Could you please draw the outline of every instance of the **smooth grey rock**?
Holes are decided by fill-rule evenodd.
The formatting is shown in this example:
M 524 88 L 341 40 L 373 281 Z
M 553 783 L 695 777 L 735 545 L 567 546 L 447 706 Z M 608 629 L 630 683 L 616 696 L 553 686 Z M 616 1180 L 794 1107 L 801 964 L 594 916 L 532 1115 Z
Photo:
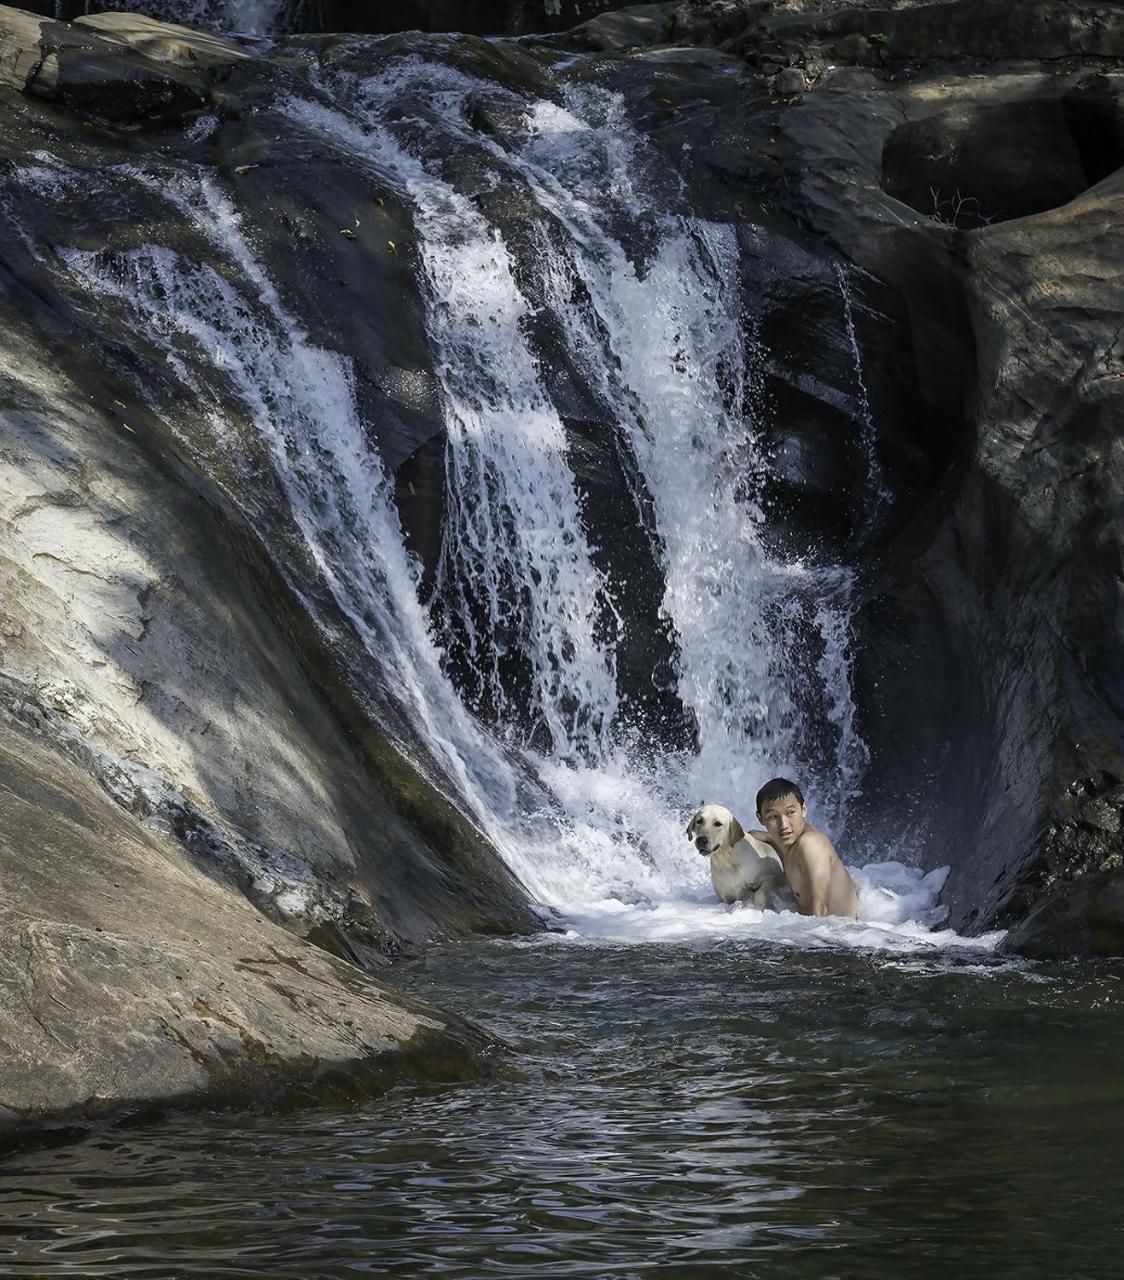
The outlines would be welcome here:
M 799 69 L 790 67 L 784 69 L 777 74 L 774 80 L 774 90 L 778 95 L 790 97 L 802 94 L 806 88 L 803 74 Z
M 32 16 L 22 10 L 0 5 L 0 82 L 21 92 L 79 111 L 109 119 L 127 121 L 175 118 L 207 105 L 209 82 L 183 67 L 155 61 L 121 42 L 104 38 L 94 32 Z
M 40 43 L 44 25 L 42 20 L 20 9 L 0 7 L 0 82 L 21 92 L 26 91 L 41 65 L 43 56 Z
M 0 587 L 5 625 L 0 641 L 0 699 L 58 743 L 142 820 L 172 829 L 271 915 L 305 931 L 324 925 L 340 928 L 371 961 L 443 931 L 533 929 L 537 922 L 520 888 L 476 827 L 443 795 L 423 742 L 402 748 L 411 726 L 389 722 L 378 669 L 346 630 L 327 636 L 310 619 L 260 539 L 275 535 L 278 554 L 302 555 L 267 458 L 256 461 L 267 500 L 250 524 L 237 509 L 223 455 L 202 433 L 187 446 L 168 424 L 183 394 L 168 383 L 167 360 L 128 324 L 75 338 L 68 271 L 52 251 L 13 237 L 0 252 L 0 319 L 6 336 L 0 356 Z M 282 196 L 257 222 L 266 253 L 275 243 L 279 279 L 314 280 L 307 321 L 346 342 L 362 342 L 377 317 L 343 316 L 335 279 L 323 277 L 327 253 L 337 250 L 338 188 L 323 167 L 309 165 L 307 199 Z M 134 226 L 168 217 L 168 205 L 139 185 L 127 211 L 106 190 L 103 203 L 46 198 L 35 188 L 12 189 L 19 217 L 32 219 L 44 245 L 110 244 L 119 230 L 130 245 Z M 17 164 L 40 146 L 59 157 L 52 182 L 84 181 L 119 154 L 116 139 L 68 123 L 66 116 L 17 97 L 0 137 L 0 151 Z M 367 253 L 372 281 L 388 270 L 405 297 L 394 324 L 366 348 L 369 360 L 388 352 L 379 383 L 416 357 L 409 345 L 410 272 L 375 242 L 348 246 L 353 270 Z M 367 383 L 392 466 L 405 452 L 391 394 Z M 266 174 L 289 183 L 285 170 L 263 165 L 242 179 L 231 170 L 254 157 L 240 148 L 242 122 L 236 121 L 227 182 L 272 193 Z M 197 262 L 215 251 L 184 222 L 170 238 Z M 297 207 L 316 234 L 297 244 L 285 220 Z M 349 206 L 375 209 L 369 179 L 347 194 Z M 144 368 L 145 397 L 136 394 L 128 369 Z M 49 353 L 64 342 L 69 350 L 65 371 Z M 395 214 L 390 207 L 379 225 L 384 238 Z M 243 447 L 261 449 L 248 429 Z M 184 430 L 206 425 L 190 414 Z
M 75 25 L 90 28 L 103 37 L 126 46 L 155 61 L 189 68 L 194 67 L 211 68 L 227 66 L 234 62 L 251 56 L 246 50 L 231 41 L 201 30 L 161 21 L 139 14 L 120 12 L 107 12 L 81 16 L 75 19 Z
M 195 864 L 171 838 L 141 828 L 83 773 L 38 737 L 0 721 L 0 1102 L 0 1145 L 20 1139 L 45 1126 L 74 1125 L 136 1108 L 291 1100 L 359 1099 L 400 1078 L 472 1079 L 485 1070 L 498 1045 L 480 1032 L 407 998 L 266 920 L 242 896 Z
M 592 18 L 578 26 L 566 36 L 566 43 L 594 50 L 608 51 L 657 46 L 666 39 L 669 20 L 675 8 L 674 2 L 653 4 L 631 5 Z

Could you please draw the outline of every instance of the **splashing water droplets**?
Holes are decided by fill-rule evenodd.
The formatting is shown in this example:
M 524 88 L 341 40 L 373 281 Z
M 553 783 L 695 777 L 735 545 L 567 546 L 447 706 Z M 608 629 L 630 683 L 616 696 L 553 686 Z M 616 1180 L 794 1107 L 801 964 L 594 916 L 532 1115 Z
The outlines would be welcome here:
M 866 764 L 850 691 L 851 571 L 778 560 L 765 545 L 762 499 L 769 468 L 759 446 L 764 361 L 751 300 L 743 298 L 736 231 L 693 216 L 678 181 L 629 123 L 621 96 L 587 85 L 554 102 L 528 100 L 437 63 L 406 56 L 367 81 L 338 72 L 318 83 L 317 96 L 283 104 L 290 121 L 404 194 L 412 208 L 421 286 L 446 438 L 445 521 L 432 598 L 420 600 L 421 573 L 404 549 L 392 489 L 357 408 L 350 362 L 311 341 L 256 259 L 237 210 L 209 178 L 196 174 L 173 182 L 133 173 L 179 208 L 227 266 L 221 272 L 154 245 L 110 255 L 66 249 L 64 259 L 88 289 L 139 311 L 224 445 L 236 452 L 239 430 L 207 379 L 191 377 L 197 363 L 221 373 L 264 446 L 316 574 L 373 659 L 451 788 L 535 896 L 589 935 L 639 937 L 758 930 L 766 937 L 803 939 L 808 929 L 750 910 L 729 914 L 713 902 L 706 865 L 683 835 L 684 818 L 701 800 L 726 802 L 749 823 L 755 790 L 771 773 L 792 770 L 809 783 L 820 820 L 838 835 Z M 567 429 L 544 364 L 557 359 L 574 372 L 619 460 L 663 580 L 658 608 L 676 643 L 675 695 L 694 725 L 694 743 L 642 740 L 628 725 L 617 665 L 624 620 L 590 530 Z M 859 885 L 874 914 L 857 944 L 881 945 L 899 926 L 895 902 L 923 915 L 940 885 L 900 868 L 889 878 L 868 867 Z M 468 123 L 478 94 L 501 97 L 513 123 L 500 140 Z M 519 195 L 518 235 L 487 214 L 487 196 L 501 190 Z M 456 176 L 464 156 L 478 166 L 470 194 Z M 900 945 L 922 947 L 924 930 L 911 925 Z M 554 347 L 544 347 L 534 325 L 545 315 Z

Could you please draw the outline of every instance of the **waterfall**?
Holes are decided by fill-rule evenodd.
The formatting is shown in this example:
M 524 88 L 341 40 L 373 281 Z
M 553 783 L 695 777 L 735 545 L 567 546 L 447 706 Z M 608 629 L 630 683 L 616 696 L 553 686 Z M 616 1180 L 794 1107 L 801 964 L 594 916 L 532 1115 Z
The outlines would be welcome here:
M 591 86 L 570 92 L 565 105 L 543 101 L 519 103 L 525 128 L 507 130 L 503 146 L 471 126 L 468 113 L 482 84 L 454 70 L 407 58 L 376 78 L 339 89 L 366 127 L 342 118 L 337 109 L 293 107 L 296 114 L 380 164 L 385 163 L 391 119 L 426 94 L 437 126 L 462 151 L 482 148 L 511 184 L 525 185 L 544 215 L 524 269 L 561 325 L 570 355 L 616 430 L 626 439 L 654 513 L 654 535 L 662 549 L 665 589 L 662 605 L 679 645 L 679 696 L 697 721 L 700 750 L 670 775 L 664 761 L 661 789 L 687 803 L 718 795 L 745 800 L 768 775 L 784 771 L 815 779 L 824 818 L 838 830 L 865 758 L 853 724 L 846 642 L 850 611 L 849 574 L 772 561 L 761 546 L 759 492 L 767 470 L 757 444 L 762 352 L 753 340 L 754 322 L 740 301 L 736 242 L 731 228 L 703 222 L 686 212 L 651 212 L 662 205 L 687 203 L 676 186 L 646 190 L 645 179 L 659 164 L 626 118 L 620 96 Z M 612 227 L 644 228 L 644 262 L 639 265 Z M 441 181 L 413 169 L 411 192 L 424 204 Z M 454 512 L 476 502 L 453 475 Z M 536 489 L 535 471 L 524 466 L 517 479 L 526 490 Z M 821 707 L 818 724 L 809 725 L 808 692 Z M 429 220 L 422 218 L 423 253 L 428 259 Z M 807 651 L 809 627 L 816 652 Z
M 482 152 L 507 182 L 530 193 L 541 214 L 521 274 L 559 321 L 570 357 L 635 458 L 653 516 L 666 582 L 662 606 L 679 644 L 679 695 L 698 723 L 699 752 L 640 768 L 648 803 L 661 809 L 722 797 L 742 810 L 764 778 L 783 769 L 818 782 L 820 812 L 838 828 L 865 758 L 854 728 L 847 653 L 851 578 L 845 570 L 774 562 L 761 547 L 759 491 L 767 470 L 757 445 L 761 359 L 740 294 L 733 232 L 678 211 L 655 215 L 642 178 L 654 165 L 617 96 L 591 87 L 572 93 L 566 104 L 518 101 L 524 128 L 508 128 L 502 145 L 474 126 L 469 115 L 479 93 L 502 93 L 453 69 L 406 57 L 366 81 L 339 74 L 327 87 L 333 103 L 290 102 L 290 116 L 408 189 L 414 202 L 449 428 L 449 512 L 442 585 L 453 583 L 452 618 L 484 688 L 497 685 L 496 656 L 479 646 L 482 637 L 510 634 L 509 605 L 495 585 L 515 581 L 532 601 L 542 574 L 534 556 L 512 544 L 513 526 L 556 544 L 559 516 L 581 567 L 573 597 L 560 592 L 550 607 L 583 624 L 567 645 L 545 650 L 539 637 L 553 632 L 531 622 L 529 659 L 559 669 L 557 652 L 568 652 L 569 720 L 600 727 L 596 769 L 610 766 L 606 738 L 616 707 L 594 613 L 579 604 L 605 591 L 592 568 L 565 478 L 544 480 L 541 453 L 525 439 L 548 440 L 553 460 L 564 460 L 561 432 L 517 327 L 531 309 L 515 282 L 509 248 L 476 208 L 441 176 L 445 155 Z M 537 763 L 580 814 L 586 813 L 582 741 L 539 701 L 553 725 L 552 749 Z M 645 228 L 642 263 L 611 230 L 612 224 Z M 618 742 L 617 769 L 636 775 L 638 761 Z M 503 484 L 487 481 L 489 451 L 503 470 Z M 476 584 L 477 598 L 466 600 L 464 582 Z
M 199 403 L 225 456 L 242 472 L 252 492 L 252 467 L 239 453 L 237 431 L 229 424 L 229 405 L 209 395 L 204 384 L 192 375 L 192 361 L 205 360 L 227 378 L 232 402 L 249 414 L 254 429 L 269 453 L 308 552 L 338 607 L 384 672 L 387 682 L 464 797 L 486 797 L 486 814 L 508 812 L 515 801 L 512 769 L 450 695 L 417 596 L 416 568 L 407 556 L 385 474 L 357 413 L 351 370 L 344 359 L 315 345 L 283 304 L 249 248 L 237 211 L 205 175 L 179 181 L 132 174 L 158 190 L 212 242 L 217 256 L 238 268 L 245 287 L 241 290 L 214 269 L 156 245 L 115 253 L 62 249 L 59 254 L 74 274 L 101 295 L 114 298 L 138 311 L 165 347 L 168 360 Z M 315 598 L 290 571 L 290 581 L 315 614 Z
M 863 369 L 863 363 L 854 320 L 854 310 L 848 270 L 844 264 L 836 263 L 834 269 L 842 303 L 844 327 L 852 357 L 860 433 L 859 443 L 865 467 L 865 479 L 864 512 L 862 526 L 867 532 L 871 529 L 881 509 L 890 498 L 877 454 L 877 435 Z
M 683 835 L 684 820 L 701 800 L 725 802 L 750 825 L 755 789 L 774 772 L 792 772 L 811 790 L 812 816 L 837 836 L 866 764 L 850 691 L 851 570 L 779 560 L 765 545 L 762 501 L 771 474 L 758 437 L 767 410 L 753 298 L 743 295 L 735 230 L 693 216 L 687 195 L 627 119 L 620 96 L 588 84 L 553 102 L 520 95 L 431 60 L 392 56 L 375 78 L 323 72 L 315 96 L 280 104 L 292 124 L 402 193 L 413 209 L 417 261 L 446 438 L 446 515 L 434 592 L 423 600 L 421 572 L 404 547 L 392 487 L 357 405 L 351 363 L 312 339 L 259 262 L 236 206 L 211 174 L 194 166 L 120 167 L 99 180 L 142 183 L 211 246 L 212 262 L 198 262 L 156 242 L 116 251 L 58 250 L 72 276 L 92 297 L 133 310 L 162 349 L 190 404 L 242 478 L 239 502 L 254 491 L 254 464 L 241 433 L 264 450 L 316 579 L 383 674 L 383 694 L 398 701 L 449 788 L 540 902 L 592 931 L 618 927 L 645 936 L 714 925 L 708 872 Z M 641 740 L 626 723 L 617 665 L 621 609 L 599 557 L 574 473 L 566 424 L 547 375 L 555 357 L 578 375 L 606 433 L 631 463 L 632 502 L 664 576 L 660 609 L 677 642 L 677 695 L 697 727 L 692 747 Z M 508 112 L 501 137 L 470 122 L 482 94 Z M 519 236 L 488 214 L 488 194 L 518 196 Z M 289 565 L 290 581 L 325 627 L 332 626 L 298 565 Z M 480 163 L 470 192 L 457 179 L 465 156 Z M 556 350 L 544 350 L 533 322 L 545 314 Z
M 473 702 L 488 709 L 494 722 L 510 724 L 522 711 L 501 668 L 501 655 L 519 651 L 528 673 L 523 700 L 543 734 L 531 733 L 553 757 L 604 758 L 617 701 L 613 652 L 602 638 L 613 613 L 603 579 L 591 561 L 561 418 L 546 393 L 521 327 L 530 308 L 517 287 L 507 247 L 469 200 L 423 167 L 386 132 L 364 133 L 334 112 L 301 101 L 290 106 L 295 117 L 366 152 L 383 174 L 406 188 L 413 198 L 426 286 L 427 311 L 445 413 L 449 493 L 457 498 L 448 508 L 439 573 L 440 635 L 447 649 L 470 667 L 475 679 Z

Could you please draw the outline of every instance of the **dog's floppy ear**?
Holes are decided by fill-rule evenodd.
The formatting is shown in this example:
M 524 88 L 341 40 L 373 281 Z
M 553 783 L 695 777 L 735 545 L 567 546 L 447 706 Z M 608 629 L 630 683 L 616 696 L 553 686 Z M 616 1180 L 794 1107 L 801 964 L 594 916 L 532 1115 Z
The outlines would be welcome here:
M 692 829 L 699 815 L 699 811 L 697 811 L 692 817 L 689 822 L 686 829 L 686 836 L 688 840 L 692 840 Z
M 745 832 L 737 818 L 732 818 L 730 833 L 730 838 L 731 844 L 736 844 L 745 838 Z

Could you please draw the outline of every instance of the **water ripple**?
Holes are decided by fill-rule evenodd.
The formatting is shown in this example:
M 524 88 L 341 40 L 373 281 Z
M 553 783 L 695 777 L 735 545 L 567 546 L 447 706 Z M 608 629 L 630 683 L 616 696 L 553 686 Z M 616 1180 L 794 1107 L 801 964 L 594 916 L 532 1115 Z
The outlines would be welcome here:
M 1124 1005 L 1119 968 L 964 967 L 953 958 L 905 966 L 896 958 L 814 952 L 779 963 L 758 948 L 530 948 L 491 943 L 403 965 L 398 979 L 416 993 L 460 1006 L 517 1045 L 522 1074 L 484 1086 L 399 1088 L 379 1103 L 353 1113 L 177 1117 L 145 1130 L 106 1130 L 75 1146 L 12 1154 L 0 1168 L 0 1275 L 195 1280 L 258 1277 L 341 1280 L 345 1277 L 561 1278 L 918 1276 L 967 1277 L 1116 1274 L 1113 1228 L 1122 1191 Z

